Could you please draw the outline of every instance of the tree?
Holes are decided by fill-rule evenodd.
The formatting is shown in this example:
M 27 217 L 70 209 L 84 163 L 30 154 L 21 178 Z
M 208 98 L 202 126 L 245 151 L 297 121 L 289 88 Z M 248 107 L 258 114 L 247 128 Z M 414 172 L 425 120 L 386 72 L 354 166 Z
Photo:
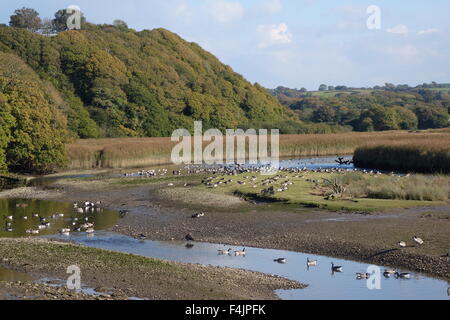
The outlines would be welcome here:
M 449 127 L 449 115 L 447 110 L 425 106 L 416 107 L 414 111 L 417 116 L 419 120 L 419 129 L 442 128 Z
M 321 84 L 319 88 L 319 91 L 326 91 L 327 89 L 327 85 L 323 84 Z
M 10 27 L 22 28 L 27 29 L 34 32 L 40 29 L 42 22 L 38 12 L 31 8 L 22 7 L 24 8 L 15 10 L 14 14 L 10 18 Z
M 128 30 L 128 26 L 126 22 L 122 20 L 118 19 L 116 19 L 115 21 L 114 19 L 113 25 L 117 28 L 122 31 L 126 31 Z
M 11 108 L 7 102 L 7 98 L 4 94 L 0 94 L 0 173 L 5 173 L 8 171 L 6 155 L 6 149 L 11 140 L 11 128 L 15 125 L 15 120 L 11 114 Z
M 336 112 L 334 108 L 328 105 L 324 106 L 320 106 L 313 112 L 312 117 L 312 121 L 318 123 L 325 123 L 334 122 L 336 119 Z
M 375 131 L 398 130 L 399 128 L 398 119 L 398 115 L 393 108 L 385 107 L 379 105 L 375 105 L 361 114 L 360 120 L 357 126 L 359 131 L 367 131 L 371 125 Z
M 58 10 L 55 14 L 55 18 L 53 19 L 54 31 L 57 32 L 61 32 L 65 31 L 69 29 L 67 23 L 68 19 L 75 13 L 70 13 L 69 14 L 68 9 L 60 9 L 62 10 Z M 86 22 L 86 20 L 83 13 L 80 12 L 80 18 L 81 28 L 83 28 L 83 26 Z
M 408 109 L 403 107 L 396 107 L 394 108 L 397 113 L 398 117 L 398 124 L 401 130 L 417 130 L 418 126 L 418 119 L 415 113 Z

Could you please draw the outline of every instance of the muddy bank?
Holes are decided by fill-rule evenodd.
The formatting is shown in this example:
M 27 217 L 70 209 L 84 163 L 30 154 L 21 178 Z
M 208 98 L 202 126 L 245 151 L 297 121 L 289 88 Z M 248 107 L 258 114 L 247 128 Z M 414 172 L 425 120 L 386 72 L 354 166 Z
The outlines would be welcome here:
M 50 285 L 30 282 L 0 282 L 0 300 L 114 300 L 124 300 L 125 298 L 115 295 L 114 297 L 108 296 L 95 296 L 69 290 L 64 287 L 55 287 Z
M 110 296 L 100 298 L 125 299 L 129 297 L 135 297 L 155 300 L 178 299 L 188 300 L 219 299 L 278 299 L 273 290 L 284 289 L 300 289 L 304 286 L 294 281 L 253 272 L 223 268 L 217 268 L 168 262 L 137 256 L 84 247 L 72 244 L 40 239 L 0 239 L 0 247 L 1 265 L 14 270 L 27 273 L 38 279 L 46 277 L 61 279 L 67 279 L 66 271 L 68 266 L 75 265 L 81 269 L 81 282 L 93 288 L 105 288 L 98 290 L 112 292 Z M 2 283 L 0 287 L 0 297 L 11 295 L 21 298 L 40 299 L 97 299 L 99 298 L 81 294 L 76 294 L 64 288 L 52 288 L 45 285 L 40 285 L 17 283 Z
M 198 241 L 287 250 L 338 257 L 421 272 L 450 280 L 450 260 L 446 256 L 450 250 L 450 205 L 436 208 L 417 208 L 378 213 L 368 215 L 321 211 L 314 209 L 296 208 L 273 204 L 254 204 L 226 196 L 219 199 L 215 198 L 215 205 L 201 200 L 209 197 L 207 193 L 198 194 L 194 188 L 185 187 L 184 197 L 180 196 L 179 190 L 168 189 L 167 182 L 138 181 L 121 184 L 116 180 L 106 181 L 73 181 L 60 182 L 52 186 L 53 190 L 30 189 L 16 190 L 9 194 L 0 194 L 0 196 L 9 196 L 70 201 L 101 200 L 108 209 L 129 211 L 114 229 L 114 231 L 133 236 L 144 234 L 151 240 L 183 240 L 186 234 L 191 234 Z M 426 240 L 423 246 L 414 246 L 412 238 L 415 234 Z M 192 214 L 200 210 L 206 211 L 206 216 L 199 219 L 193 219 Z M 400 241 L 407 241 L 409 246 L 401 250 L 396 244 Z M 175 189 L 183 186 L 175 185 Z

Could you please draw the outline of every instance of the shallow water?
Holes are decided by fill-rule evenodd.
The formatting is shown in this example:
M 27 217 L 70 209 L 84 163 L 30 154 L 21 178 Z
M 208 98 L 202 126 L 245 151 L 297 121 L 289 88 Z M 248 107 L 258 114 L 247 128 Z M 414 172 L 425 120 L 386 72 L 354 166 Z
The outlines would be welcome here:
M 228 249 L 229 246 L 204 243 L 194 243 L 194 248 L 188 249 L 185 242 L 169 242 L 141 241 L 130 237 L 109 232 L 97 232 L 93 238 L 82 234 L 74 234 L 70 236 L 70 240 L 89 247 L 105 249 L 171 261 L 243 269 L 281 276 L 310 285 L 305 290 L 281 290 L 277 292 L 280 298 L 297 300 L 318 299 L 343 299 L 347 300 L 364 299 L 406 299 L 410 300 L 421 299 L 437 299 L 444 300 L 450 298 L 447 294 L 448 282 L 435 279 L 418 274 L 412 272 L 412 278 L 408 280 L 381 277 L 381 290 L 368 290 L 366 280 L 356 280 L 356 272 L 367 273 L 368 264 L 326 257 L 279 250 L 247 248 L 247 257 L 221 256 L 216 253 L 220 249 Z M 344 267 L 344 273 L 331 273 L 331 262 Z M 308 268 L 306 264 L 307 258 L 318 260 L 318 266 Z M 277 258 L 287 258 L 287 264 L 280 264 L 273 261 Z M 234 247 L 232 249 L 243 249 Z M 381 268 L 382 273 L 385 268 Z
M 21 281 L 23 282 L 27 281 L 31 281 L 33 278 L 25 273 L 23 273 L 11 270 L 0 266 L 0 281 L 13 282 Z
M 37 230 L 41 222 L 41 218 L 45 218 L 50 223 L 50 227 L 45 229 L 40 230 L 40 235 L 49 235 L 57 233 L 63 228 L 68 228 L 72 229 L 82 224 L 86 218 L 95 224 L 95 228 L 102 229 L 107 229 L 117 224 L 121 214 L 114 211 L 102 209 L 98 211 L 90 212 L 81 214 L 76 212 L 72 204 L 51 201 L 33 200 L 7 199 L 0 199 L 0 221 L 1 225 L 0 232 L 0 237 L 5 237 L 10 238 L 28 236 L 26 230 L 30 229 Z M 53 218 L 53 214 L 63 214 L 63 217 L 57 217 Z M 12 231 L 8 231 L 7 223 L 11 223 Z M 72 218 L 77 218 L 78 222 L 72 221 Z M 33 214 L 38 214 L 40 217 L 34 217 Z M 12 220 L 8 219 L 9 216 L 12 216 Z M 71 224 L 75 222 L 75 227 Z
M 163 169 L 163 168 L 168 169 L 169 176 L 172 170 L 178 170 L 184 168 L 213 168 L 224 167 L 222 166 L 212 165 L 184 166 L 166 165 L 168 166 L 157 166 L 128 169 L 117 169 L 94 174 L 89 173 L 79 174 L 72 174 L 50 177 L 41 177 L 31 180 L 29 184 L 31 186 L 46 186 L 56 182 L 59 180 L 70 179 L 107 178 L 114 178 L 123 177 L 126 173 L 128 178 L 139 177 L 138 172 L 142 170 Z M 340 165 L 335 161 L 337 157 L 313 157 L 311 158 L 289 159 L 280 159 L 280 168 L 305 168 L 309 170 L 322 169 L 338 169 L 351 170 L 356 169 L 353 164 L 345 165 Z M 244 165 L 244 167 L 250 167 L 252 168 L 261 166 L 261 164 L 256 165 Z M 352 156 L 345 156 L 343 160 L 352 160 Z

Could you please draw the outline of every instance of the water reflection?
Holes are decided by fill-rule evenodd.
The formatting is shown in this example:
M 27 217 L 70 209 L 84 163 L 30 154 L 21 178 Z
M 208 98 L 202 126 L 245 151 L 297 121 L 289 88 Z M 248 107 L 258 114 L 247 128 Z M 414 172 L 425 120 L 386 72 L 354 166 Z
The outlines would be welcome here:
M 82 234 L 75 234 L 70 236 L 70 240 L 91 247 L 141 255 L 148 257 L 177 262 L 236 268 L 256 271 L 268 274 L 273 274 L 304 283 L 310 286 L 303 290 L 281 290 L 276 293 L 283 299 L 305 300 L 310 299 L 335 299 L 339 300 L 366 299 L 378 300 L 383 299 L 393 300 L 404 299 L 410 300 L 419 299 L 449 299 L 447 292 L 448 285 L 446 281 L 439 280 L 415 273 L 411 273 L 411 279 L 397 279 L 393 277 L 381 277 L 381 290 L 369 290 L 367 286 L 367 280 L 357 280 L 356 273 L 366 273 L 370 265 L 362 263 L 351 261 L 287 251 L 253 248 L 246 248 L 246 256 L 218 255 L 218 250 L 228 249 L 229 246 L 205 243 L 192 243 L 187 247 L 185 242 L 160 242 L 134 239 L 130 237 L 109 232 L 100 232 L 89 238 Z M 336 266 L 343 266 L 342 272 L 333 272 L 331 264 L 333 261 Z M 280 257 L 285 257 L 287 264 L 282 264 L 273 262 Z M 235 250 L 240 250 L 243 248 L 231 247 Z M 310 262 L 317 260 L 317 262 L 308 264 L 308 258 Z M 382 273 L 386 268 L 380 267 Z
M 32 277 L 24 273 L 18 272 L 8 269 L 4 268 L 0 266 L 0 281 L 12 282 L 16 282 L 21 281 L 23 282 L 32 280 Z

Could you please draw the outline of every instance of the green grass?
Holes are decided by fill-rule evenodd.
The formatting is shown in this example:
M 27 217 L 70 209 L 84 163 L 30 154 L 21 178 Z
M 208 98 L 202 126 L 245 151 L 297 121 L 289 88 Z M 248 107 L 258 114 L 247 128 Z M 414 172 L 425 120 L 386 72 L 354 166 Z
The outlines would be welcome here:
M 244 177 L 252 177 L 252 174 L 245 174 L 233 177 L 226 176 L 225 180 L 233 179 L 234 183 L 227 185 L 221 185 L 217 188 L 209 188 L 203 185 L 197 188 L 204 191 L 232 194 L 237 194 L 250 198 L 283 203 L 287 205 L 295 205 L 325 209 L 335 211 L 347 211 L 366 212 L 381 211 L 394 208 L 405 208 L 417 206 L 434 206 L 446 204 L 443 198 L 431 201 L 407 199 L 421 199 L 421 193 L 426 190 L 412 187 L 418 182 L 411 177 L 390 177 L 385 175 L 379 176 L 365 176 L 361 173 L 352 173 L 352 178 L 348 178 L 345 174 L 307 173 L 298 175 L 294 174 L 281 173 L 282 178 L 278 182 L 271 185 L 263 186 L 261 181 L 271 177 L 257 174 L 257 181 L 252 182 Z M 332 200 L 327 200 L 327 195 L 332 193 L 324 179 L 332 180 L 347 178 L 346 189 L 350 190 Z M 402 181 L 406 187 L 406 193 L 419 192 L 415 197 L 402 196 L 385 187 L 394 182 L 394 179 Z M 262 194 L 263 190 L 273 185 L 277 190 L 286 179 L 295 183 L 286 191 L 276 193 L 272 195 Z M 357 188 L 357 182 L 362 188 L 358 194 L 351 190 Z M 239 185 L 237 181 L 245 181 L 247 185 Z M 373 189 L 373 193 L 364 193 L 364 190 Z M 222 178 L 216 178 L 213 182 L 217 182 Z M 424 176 L 420 181 L 428 179 Z M 424 195 L 423 199 L 430 199 Z M 362 179 L 357 179 L 358 175 Z M 377 198 L 373 197 L 377 193 Z

